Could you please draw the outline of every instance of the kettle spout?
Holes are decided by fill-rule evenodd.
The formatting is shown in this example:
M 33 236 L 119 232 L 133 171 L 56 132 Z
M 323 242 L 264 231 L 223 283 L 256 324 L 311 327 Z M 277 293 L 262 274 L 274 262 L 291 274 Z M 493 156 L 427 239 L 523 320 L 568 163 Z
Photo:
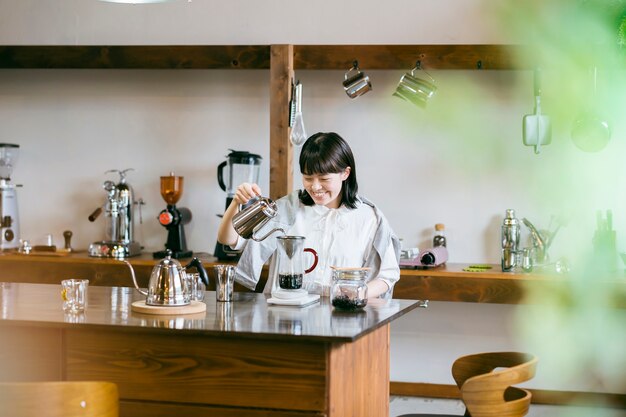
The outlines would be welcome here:
M 123 263 L 127 265 L 130 271 L 135 288 L 135 289 L 143 295 L 148 297 L 148 292 L 140 289 L 137 282 L 135 273 L 133 268 L 131 264 L 127 261 L 126 260 L 122 260 Z

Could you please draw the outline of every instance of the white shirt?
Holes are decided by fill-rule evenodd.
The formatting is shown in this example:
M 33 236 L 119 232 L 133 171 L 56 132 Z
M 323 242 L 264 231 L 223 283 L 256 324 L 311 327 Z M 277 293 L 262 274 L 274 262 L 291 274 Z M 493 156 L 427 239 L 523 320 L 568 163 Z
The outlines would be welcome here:
M 376 212 L 372 206 L 359 200 L 355 209 L 351 209 L 344 206 L 334 209 L 316 205 L 310 206 L 294 203 L 293 217 L 289 224 L 280 223 L 287 235 L 305 237 L 305 247 L 314 249 L 318 255 L 318 264 L 314 270 L 304 275 L 303 286 L 308 292 L 328 295 L 332 281 L 332 266 L 345 267 L 362 267 L 376 252 L 374 240 L 380 228 L 381 214 Z M 380 256 L 380 268 L 376 276 L 369 277 L 369 279 L 379 278 L 385 281 L 391 289 L 399 277 L 398 259 L 394 248 L 393 239 L 389 239 Z M 261 255 L 263 243 L 250 241 L 254 248 L 247 258 L 244 253 L 238 265 L 238 281 L 252 289 L 259 278 L 254 271 L 260 271 L 260 265 L 254 263 Z M 271 293 L 278 289 L 277 253 L 273 253 L 270 259 L 268 280 L 264 292 Z M 304 269 L 308 269 L 313 263 L 313 256 L 306 251 L 303 256 Z M 240 238 L 236 245 L 239 250 L 242 246 Z M 266 225 L 267 230 L 277 225 Z M 275 235 L 271 235 L 266 239 L 275 239 Z M 297 201 L 294 193 L 291 201 Z

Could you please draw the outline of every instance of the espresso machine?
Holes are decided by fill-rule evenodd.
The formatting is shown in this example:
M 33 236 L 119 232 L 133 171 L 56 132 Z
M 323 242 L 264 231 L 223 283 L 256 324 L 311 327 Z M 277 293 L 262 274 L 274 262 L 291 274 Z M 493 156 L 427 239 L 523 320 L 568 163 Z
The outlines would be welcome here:
M 153 257 L 157 259 L 166 257 L 171 254 L 171 257 L 176 259 L 192 257 L 193 252 L 187 249 L 184 226 L 190 222 L 192 218 L 192 213 L 188 208 L 175 206 L 182 194 L 184 177 L 180 176 L 175 176 L 171 171 L 169 176 L 164 176 L 160 177 L 160 194 L 167 204 L 166 208 L 161 211 L 158 217 L 159 223 L 167 229 L 168 235 L 165 245 L 165 250 L 154 252 Z
M 19 222 L 16 189 L 16 185 L 10 184 L 10 178 L 19 154 L 19 145 L 15 144 L 0 143 L 0 247 L 0 251 L 7 250 L 13 250 L 19 247 L 20 234 L 19 231 Z
M 109 170 L 104 173 L 119 173 L 119 183 L 107 180 L 102 184 L 106 194 L 106 200 L 103 206 L 98 207 L 88 218 L 93 223 L 104 210 L 106 219 L 105 228 L 105 239 L 91 244 L 88 250 L 89 256 L 93 257 L 121 259 L 141 254 L 141 245 L 133 240 L 134 230 L 134 204 L 138 204 L 141 210 L 142 201 L 135 202 L 132 188 L 126 181 L 126 173 L 133 168 L 124 170 Z
M 227 160 L 219 164 L 217 171 L 217 178 L 221 189 L 227 192 L 225 208 L 228 208 L 234 198 L 237 186 L 244 182 L 251 183 L 258 183 L 260 164 L 262 157 L 257 154 L 253 154 L 246 151 L 237 151 L 230 149 L 230 153 L 226 156 Z M 233 250 L 228 245 L 222 245 L 217 241 L 214 254 L 219 260 L 238 260 L 241 252 Z M 227 169 L 227 174 L 224 173 L 224 169 Z

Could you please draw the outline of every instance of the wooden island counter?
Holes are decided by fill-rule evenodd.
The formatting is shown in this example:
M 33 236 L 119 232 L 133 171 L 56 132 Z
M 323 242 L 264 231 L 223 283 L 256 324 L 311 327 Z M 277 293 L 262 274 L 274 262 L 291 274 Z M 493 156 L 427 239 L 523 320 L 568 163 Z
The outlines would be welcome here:
M 302 308 L 267 305 L 264 294 L 236 292 L 233 303 L 215 302 L 215 292 L 205 292 L 206 314 L 163 316 L 140 314 L 131 310 L 131 303 L 142 298 L 132 288 L 91 286 L 88 291 L 88 306 L 83 314 L 63 313 L 59 284 L 0 283 L 0 381 L 74 380 L 102 380 L 116 382 L 120 391 L 121 416 L 279 416 L 380 417 L 389 415 L 389 323 L 420 305 L 416 300 L 372 300 L 361 312 L 349 313 L 335 311 L 327 300 Z

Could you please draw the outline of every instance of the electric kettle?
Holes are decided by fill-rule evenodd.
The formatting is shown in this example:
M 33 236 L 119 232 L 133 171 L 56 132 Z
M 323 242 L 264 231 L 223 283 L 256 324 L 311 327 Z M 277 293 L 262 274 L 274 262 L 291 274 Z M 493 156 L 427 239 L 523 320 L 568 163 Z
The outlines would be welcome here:
M 182 306 L 191 304 L 191 289 L 188 284 L 186 268 L 193 267 L 197 268 L 200 278 L 208 288 L 208 277 L 206 272 L 199 259 L 194 257 L 189 264 L 184 267 L 175 259 L 171 257 L 171 251 L 168 250 L 166 257 L 161 260 L 153 269 L 151 273 L 147 291 L 140 289 L 137 282 L 133 267 L 128 261 L 123 260 L 130 270 L 133 282 L 137 291 L 146 296 L 146 304 L 154 306 Z
M 271 219 L 277 215 L 277 207 L 275 202 L 268 198 L 260 196 L 256 196 L 248 202 L 246 208 L 233 215 L 232 224 L 236 232 L 242 237 L 246 239 L 252 239 L 256 241 L 262 241 L 271 234 L 277 231 L 285 232 L 282 228 L 274 228 L 263 236 L 258 239 L 254 234 L 261 228 Z

